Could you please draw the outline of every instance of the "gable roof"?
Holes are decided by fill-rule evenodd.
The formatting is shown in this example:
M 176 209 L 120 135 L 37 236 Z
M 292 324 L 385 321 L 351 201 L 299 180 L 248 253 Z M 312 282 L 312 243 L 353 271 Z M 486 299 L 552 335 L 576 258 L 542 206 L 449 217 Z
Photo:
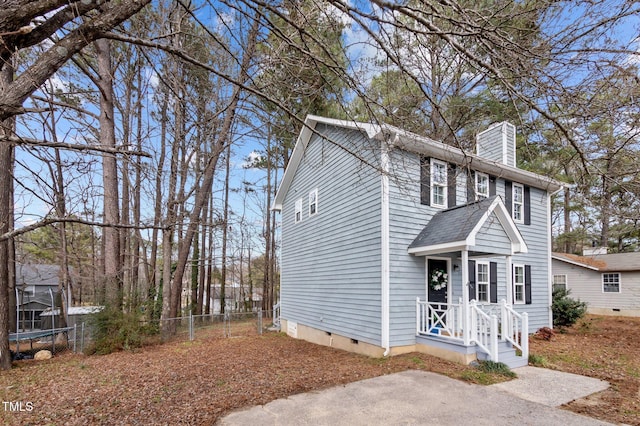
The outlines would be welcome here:
M 640 252 L 623 253 L 605 254 L 601 254 L 589 256 L 582 256 L 571 254 L 553 252 L 552 258 L 563 262 L 573 264 L 585 268 L 603 272 L 640 271 Z
M 57 287 L 59 283 L 60 269 L 59 265 L 43 264 L 16 264 L 16 286 L 33 286 L 44 286 Z
M 420 154 L 434 157 L 482 172 L 546 190 L 552 193 L 564 188 L 562 183 L 548 177 L 490 160 L 477 155 L 423 136 L 418 135 L 388 124 L 376 124 L 334 119 L 312 115 L 308 115 L 298 138 L 274 200 L 272 209 L 280 212 L 286 195 L 309 142 L 315 131 L 316 124 L 320 123 L 352 130 L 359 130 L 366 134 L 369 138 L 387 142 L 389 148 L 395 147 Z
M 407 251 L 411 254 L 422 255 L 462 250 L 475 245 L 477 235 L 490 216 L 495 215 L 498 219 L 510 241 L 512 253 L 527 253 L 527 247 L 525 242 L 499 196 L 493 196 L 486 199 L 441 211 L 436 214 L 409 246 Z

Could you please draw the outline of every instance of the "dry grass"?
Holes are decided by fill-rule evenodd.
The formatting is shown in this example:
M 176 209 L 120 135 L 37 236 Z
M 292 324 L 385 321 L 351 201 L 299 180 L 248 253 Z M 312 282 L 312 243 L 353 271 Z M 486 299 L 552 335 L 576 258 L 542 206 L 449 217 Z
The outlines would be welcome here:
M 574 326 L 558 333 L 550 341 L 532 339 L 530 352 L 545 361 L 545 367 L 606 380 L 611 384 L 610 388 L 602 392 L 566 405 L 566 409 L 603 420 L 616 423 L 640 425 L 640 357 L 638 353 L 640 346 L 640 318 L 618 317 L 603 317 L 589 316 Z
M 0 373 L 0 395 L 3 401 L 31 402 L 34 410 L 21 412 L 0 411 L 0 425 L 58 424 L 78 425 L 93 424 L 211 424 L 229 411 L 300 393 L 409 369 L 421 369 L 479 383 L 494 383 L 503 377 L 421 354 L 411 354 L 385 359 L 373 359 L 289 338 L 281 333 L 227 338 L 202 333 L 194 342 L 177 342 L 147 347 L 135 352 L 122 352 L 104 356 L 61 355 L 44 362 L 26 361 L 15 362 L 13 370 Z M 591 317 L 584 323 L 556 336 L 549 341 L 532 340 L 530 352 L 553 368 L 608 380 L 612 385 L 611 389 L 568 405 L 567 409 L 612 422 L 640 425 L 640 358 L 636 354 L 640 341 L 640 319 Z

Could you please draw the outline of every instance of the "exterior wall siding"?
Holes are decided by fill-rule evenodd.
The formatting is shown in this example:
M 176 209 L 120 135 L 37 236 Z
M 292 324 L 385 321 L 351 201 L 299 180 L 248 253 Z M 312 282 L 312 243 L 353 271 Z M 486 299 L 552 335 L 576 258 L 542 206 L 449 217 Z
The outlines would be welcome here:
M 570 291 L 570 297 L 576 299 L 587 302 L 589 309 L 618 309 L 622 311 L 635 310 L 640 310 L 640 271 L 628 272 L 620 272 L 620 293 L 615 293 L 603 292 L 602 283 L 602 272 L 589 269 L 557 260 L 553 258 L 552 262 L 554 275 L 558 275 L 563 274 L 567 276 L 567 287 Z
M 356 152 L 374 165 L 380 163 L 375 150 L 381 143 L 370 140 L 361 132 L 318 125 L 316 130 L 328 136 L 329 141 L 314 135 L 307 146 L 307 150 L 283 202 L 282 216 L 281 315 L 283 319 L 376 345 L 381 345 L 381 179 L 378 171 L 364 163 L 347 151 Z M 308 213 L 308 192 L 318 188 L 317 213 L 311 217 Z M 303 201 L 302 220 L 295 223 L 295 203 L 301 197 Z
M 390 214 L 390 340 L 391 346 L 415 344 L 415 297 L 425 300 L 426 295 L 425 257 L 408 255 L 406 248 L 440 209 L 420 204 L 419 181 L 419 156 L 408 152 L 394 151 L 391 157 Z M 531 188 L 530 206 L 531 210 L 531 225 L 516 224 L 528 246 L 528 253 L 514 255 L 511 263 L 531 265 L 532 304 L 515 304 L 513 308 L 520 312 L 527 312 L 529 316 L 529 331 L 533 332 L 544 326 L 549 326 L 550 301 L 550 291 L 548 258 L 549 250 L 548 244 L 547 193 L 543 190 Z M 507 255 L 501 248 L 510 243 L 502 227 L 495 217 L 486 222 L 477 239 L 474 249 Z M 498 278 L 498 300 L 507 298 L 507 276 L 505 256 L 488 256 L 475 259 L 496 262 Z M 458 303 L 462 297 L 461 272 L 452 270 L 452 285 L 450 303 Z M 466 173 L 458 169 L 457 197 L 461 205 L 466 201 Z M 459 253 L 432 256 L 439 258 L 449 258 L 452 264 L 460 265 Z M 505 180 L 497 178 L 496 193 L 505 198 Z
M 471 251 L 476 251 L 493 252 L 493 253 L 506 255 L 510 253 L 511 242 L 504 229 L 497 218 L 494 213 L 485 223 L 479 232 L 476 238 L 476 245 L 470 248 Z
M 394 150 L 390 155 L 390 192 L 389 196 L 390 272 L 390 346 L 415 345 L 416 299 L 426 300 L 426 290 L 425 257 L 415 256 L 407 254 L 408 247 L 420 232 L 440 209 L 420 204 L 420 172 L 418 155 L 404 151 Z
M 327 135 L 332 142 L 313 135 L 284 199 L 282 210 L 281 315 L 284 320 L 375 345 L 381 345 L 382 280 L 381 187 L 382 179 L 378 170 L 363 163 L 352 152 L 374 165 L 380 164 L 380 142 L 370 140 L 362 132 L 318 124 L 316 130 Z M 392 348 L 416 344 L 415 319 L 415 300 L 426 298 L 425 257 L 407 254 L 407 247 L 440 209 L 420 204 L 420 155 L 400 150 L 391 150 L 389 165 L 389 343 Z M 531 225 L 516 224 L 529 248 L 528 253 L 513 256 L 512 263 L 531 265 L 532 304 L 514 305 L 516 310 L 529 313 L 530 332 L 549 325 L 550 301 L 547 193 L 543 189 L 530 188 Z M 498 221 L 490 219 L 479 235 L 475 249 L 494 252 L 510 242 Z M 494 256 L 480 259 L 497 263 L 499 301 L 507 296 L 505 284 L 510 271 L 506 271 L 505 256 Z M 467 202 L 467 175 L 464 169 L 456 168 L 456 204 L 461 205 Z M 461 271 L 452 269 L 451 303 L 457 303 L 462 296 Z M 318 213 L 312 216 L 308 214 L 308 192 L 318 189 Z M 451 265 L 460 265 L 459 252 L 433 256 L 449 259 Z M 505 181 L 497 177 L 496 193 L 505 199 Z M 295 203 L 302 198 L 302 220 L 295 223 Z
M 532 304 L 514 304 L 514 309 L 519 312 L 527 312 L 529 316 L 529 331 L 534 332 L 542 327 L 550 327 L 549 321 L 550 311 L 550 291 L 551 284 L 549 280 L 550 270 L 549 258 L 550 248 L 548 243 L 549 223 L 550 218 L 547 217 L 547 209 L 548 197 L 546 191 L 531 187 L 530 199 L 531 225 L 516 224 L 528 246 L 528 253 L 514 255 L 512 259 L 513 264 L 531 265 Z M 504 197 L 505 184 L 501 179 L 498 183 L 498 193 Z
M 477 153 L 484 158 L 501 163 L 503 163 L 503 147 L 502 126 L 497 126 L 482 133 L 478 136 L 477 145 Z

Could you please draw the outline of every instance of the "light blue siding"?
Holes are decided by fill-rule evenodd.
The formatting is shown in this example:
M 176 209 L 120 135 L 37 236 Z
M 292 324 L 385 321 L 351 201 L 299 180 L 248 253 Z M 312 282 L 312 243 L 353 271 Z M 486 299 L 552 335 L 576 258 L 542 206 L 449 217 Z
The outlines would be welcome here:
M 282 318 L 318 329 L 342 335 L 368 343 L 381 345 L 381 178 L 378 172 L 349 153 L 356 152 L 374 165 L 378 163 L 379 142 L 370 140 L 360 132 L 318 125 L 316 131 L 327 135 L 330 142 L 313 135 L 284 200 L 282 212 L 281 313 Z M 308 217 L 308 192 L 318 188 L 318 211 L 316 215 Z M 303 201 L 302 221 L 294 222 L 295 203 L 300 197 Z
M 549 262 L 549 226 L 547 212 L 548 196 L 546 191 L 532 187 L 530 195 L 531 225 L 516 224 L 528 246 L 528 253 L 514 255 L 512 262 L 518 264 L 531 265 L 532 304 L 526 305 L 513 305 L 518 312 L 527 312 L 529 316 L 529 331 L 534 332 L 541 327 L 549 326 L 550 303 Z M 500 180 L 498 186 L 498 193 L 504 197 L 504 181 Z
M 389 208 L 390 226 L 390 346 L 398 346 L 414 344 L 416 332 L 415 327 L 416 316 L 415 312 L 416 298 L 426 299 L 425 257 L 409 255 L 407 251 L 409 245 L 440 209 L 420 204 L 420 181 L 419 156 L 409 152 L 395 150 L 390 156 L 392 166 L 390 184 L 390 203 Z
M 470 246 L 470 251 L 488 252 L 491 253 L 506 255 L 510 254 L 511 242 L 503 227 L 494 213 L 492 214 L 481 228 L 476 237 L 476 245 L 471 247 Z
M 318 124 L 318 132 L 325 132 L 333 143 L 313 135 L 283 202 L 282 220 L 281 313 L 283 319 L 377 345 L 382 345 L 381 331 L 382 295 L 382 222 L 382 178 L 378 170 L 363 163 L 357 156 L 364 158 L 375 166 L 380 162 L 380 142 L 371 140 L 361 132 Z M 442 210 L 420 204 L 420 180 L 419 154 L 394 149 L 390 154 L 389 195 L 389 335 L 391 347 L 415 344 L 415 299 L 426 297 L 425 257 L 407 254 L 407 248 L 436 213 Z M 529 253 L 513 256 L 512 263 L 532 265 L 532 305 L 516 305 L 517 311 L 529 313 L 531 332 L 549 324 L 549 287 L 547 193 L 543 189 L 530 188 L 531 225 L 516 224 L 528 247 Z M 507 272 L 504 255 L 510 242 L 494 215 L 485 223 L 472 250 L 495 253 L 483 260 L 496 262 L 498 275 L 498 299 L 506 298 Z M 466 204 L 467 175 L 463 169 L 457 167 L 456 188 L 457 205 Z M 452 304 L 462 297 L 461 270 L 452 270 Z M 310 217 L 308 213 L 308 192 L 318 189 L 318 213 Z M 452 265 L 461 266 L 460 253 L 447 253 L 434 257 L 450 259 Z M 294 223 L 295 202 L 302 198 L 302 221 Z M 504 199 L 505 184 L 503 179 L 497 178 L 496 191 Z
M 496 126 L 485 131 L 478 135 L 477 144 L 477 151 L 479 156 L 492 161 L 503 163 L 503 143 L 502 126 Z

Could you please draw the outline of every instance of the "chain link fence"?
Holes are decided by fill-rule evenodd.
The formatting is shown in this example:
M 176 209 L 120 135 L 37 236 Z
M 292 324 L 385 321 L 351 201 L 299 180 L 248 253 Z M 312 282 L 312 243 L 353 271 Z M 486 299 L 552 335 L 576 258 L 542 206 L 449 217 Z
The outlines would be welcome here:
M 143 321 L 140 328 L 145 330 L 144 344 L 174 341 L 187 341 L 222 338 L 260 336 L 264 329 L 272 324 L 269 318 L 264 325 L 262 310 L 252 312 L 227 312 L 223 314 L 192 315 L 155 321 Z M 45 350 L 49 351 L 54 355 L 69 351 L 83 354 L 92 343 L 92 335 L 90 322 L 82 322 L 72 327 L 38 330 L 10 334 L 10 347 L 14 360 L 29 359 L 33 358 L 38 351 Z

